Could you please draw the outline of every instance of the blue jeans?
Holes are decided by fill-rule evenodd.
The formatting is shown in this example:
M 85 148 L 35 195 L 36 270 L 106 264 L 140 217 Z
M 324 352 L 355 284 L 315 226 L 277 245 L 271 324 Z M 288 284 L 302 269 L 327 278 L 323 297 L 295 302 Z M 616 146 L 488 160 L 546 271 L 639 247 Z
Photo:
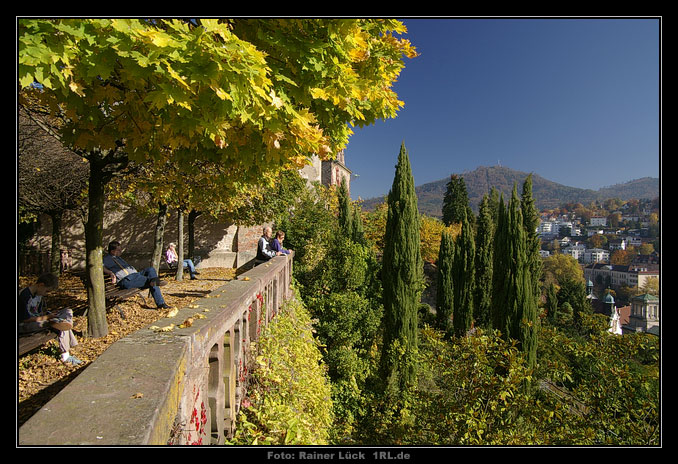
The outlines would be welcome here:
M 183 262 L 183 266 L 184 268 L 188 268 L 190 275 L 193 276 L 195 275 L 196 269 L 191 259 L 184 259 Z
M 158 277 L 156 270 L 152 266 L 136 273 L 130 274 L 118 282 L 119 286 L 126 289 L 133 288 L 143 288 L 148 286 L 150 280 Z M 157 285 L 150 286 L 150 292 L 157 306 L 164 305 L 165 302 L 160 289 Z

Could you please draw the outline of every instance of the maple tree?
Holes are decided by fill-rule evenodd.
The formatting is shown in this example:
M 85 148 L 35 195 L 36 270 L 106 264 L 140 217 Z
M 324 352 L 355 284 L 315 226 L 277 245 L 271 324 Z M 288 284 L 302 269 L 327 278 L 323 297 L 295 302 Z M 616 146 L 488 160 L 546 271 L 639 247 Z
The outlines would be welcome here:
M 218 19 L 187 20 L 169 19 L 29 19 L 18 19 L 18 35 L 20 103 L 35 102 L 32 106 L 63 120 L 56 135 L 70 149 L 88 160 L 90 166 L 89 211 L 86 227 L 89 313 L 88 336 L 106 336 L 103 276 L 101 271 L 104 185 L 129 163 L 160 163 L 170 160 L 182 170 L 199 160 L 214 162 L 231 171 L 240 183 L 254 182 L 287 166 L 302 167 L 313 152 L 325 158 L 345 147 L 350 133 L 349 124 L 366 125 L 377 119 L 394 116 L 402 104 L 390 88 L 403 67 L 403 58 L 417 55 L 410 43 L 391 34 L 407 32 L 401 22 L 383 19 L 297 20 L 287 19 L 258 21 Z

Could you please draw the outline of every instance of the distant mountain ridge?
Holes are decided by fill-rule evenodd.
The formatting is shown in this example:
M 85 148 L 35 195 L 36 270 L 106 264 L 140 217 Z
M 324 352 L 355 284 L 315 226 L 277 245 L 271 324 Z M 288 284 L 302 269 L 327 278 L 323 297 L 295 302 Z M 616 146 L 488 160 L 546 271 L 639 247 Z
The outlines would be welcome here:
M 659 178 L 646 177 L 615 185 L 601 188 L 597 190 L 575 188 L 556 183 L 533 173 L 533 195 L 538 209 L 554 208 L 562 204 L 572 202 L 586 204 L 596 200 L 603 200 L 609 198 L 618 198 L 625 201 L 634 198 L 641 199 L 645 198 L 652 199 L 659 196 Z M 500 166 L 481 167 L 469 172 L 457 174 L 464 178 L 471 208 L 476 212 L 482 197 L 494 187 L 502 194 L 507 202 L 515 183 L 520 194 L 523 183 L 530 173 L 523 172 Z M 442 205 L 447 183 L 450 177 L 415 187 L 420 212 L 429 216 L 442 217 Z M 367 199 L 363 201 L 363 209 L 367 211 L 371 210 L 384 201 L 386 194 L 382 197 Z

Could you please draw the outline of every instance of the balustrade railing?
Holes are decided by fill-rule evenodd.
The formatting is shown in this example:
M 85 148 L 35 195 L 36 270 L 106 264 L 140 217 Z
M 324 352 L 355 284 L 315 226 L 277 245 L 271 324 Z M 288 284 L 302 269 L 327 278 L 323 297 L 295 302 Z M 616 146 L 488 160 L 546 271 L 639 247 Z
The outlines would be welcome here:
M 114 343 L 19 429 L 18 445 L 198 445 L 223 444 L 225 438 L 233 434 L 241 401 L 247 387 L 248 376 L 262 325 L 267 324 L 291 294 L 293 254 L 275 258 L 242 274 L 189 307 L 179 310 L 176 316 L 159 320 L 152 326 L 140 330 Z

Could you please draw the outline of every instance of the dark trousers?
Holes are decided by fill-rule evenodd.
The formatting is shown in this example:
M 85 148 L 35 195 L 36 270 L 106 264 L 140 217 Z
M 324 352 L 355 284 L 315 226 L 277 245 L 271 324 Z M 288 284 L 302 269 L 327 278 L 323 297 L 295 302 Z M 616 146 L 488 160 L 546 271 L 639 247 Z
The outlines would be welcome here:
M 118 282 L 118 285 L 123 288 L 127 289 L 132 288 L 142 288 L 149 287 L 149 281 L 158 277 L 156 270 L 152 266 L 136 273 L 130 274 Z M 165 303 L 160 288 L 156 285 L 150 287 L 150 292 L 157 306 L 163 305 Z

